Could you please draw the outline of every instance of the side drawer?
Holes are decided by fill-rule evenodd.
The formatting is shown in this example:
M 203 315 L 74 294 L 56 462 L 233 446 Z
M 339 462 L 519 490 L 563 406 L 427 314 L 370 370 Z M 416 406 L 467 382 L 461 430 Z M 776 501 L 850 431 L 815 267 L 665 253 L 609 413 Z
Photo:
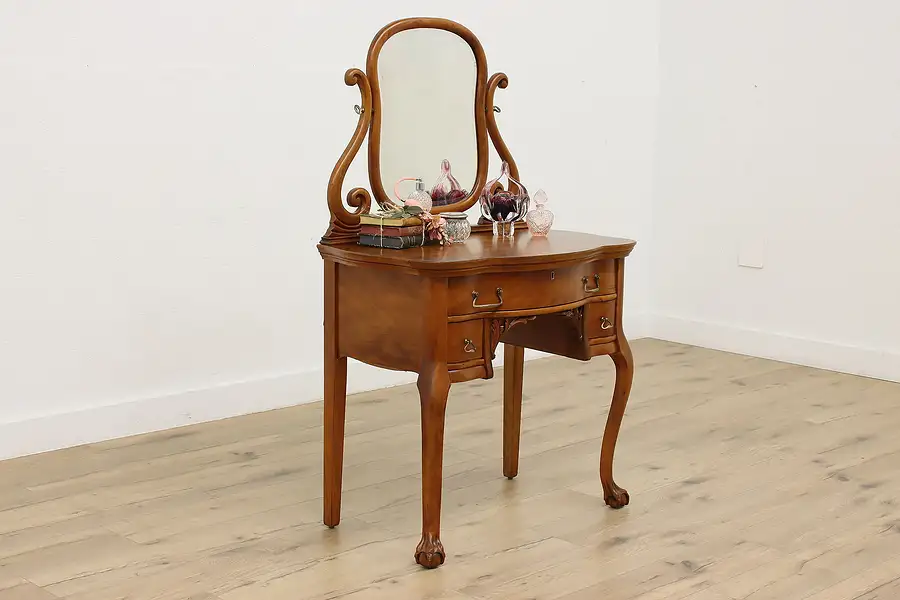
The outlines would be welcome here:
M 483 329 L 484 325 L 481 319 L 449 324 L 447 342 L 448 363 L 461 363 L 481 359 L 484 355 L 483 341 L 484 343 Z
M 616 300 L 602 302 L 594 302 L 586 304 L 584 309 L 585 333 L 588 339 L 609 338 L 615 337 L 616 333 L 616 308 L 617 304 Z

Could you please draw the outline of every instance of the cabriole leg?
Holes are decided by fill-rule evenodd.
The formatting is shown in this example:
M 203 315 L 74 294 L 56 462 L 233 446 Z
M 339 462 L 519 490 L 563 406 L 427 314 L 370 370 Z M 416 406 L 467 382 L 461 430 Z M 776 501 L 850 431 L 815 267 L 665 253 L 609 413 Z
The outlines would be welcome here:
M 616 368 L 616 377 L 614 390 L 602 443 L 600 462 L 600 476 L 605 501 L 610 507 L 618 509 L 627 505 L 630 499 L 627 491 L 616 484 L 613 478 L 613 461 L 616 443 L 628 399 L 631 391 L 634 369 L 633 359 L 630 347 L 623 335 L 619 340 L 619 350 L 611 355 Z
M 422 536 L 415 553 L 415 559 L 418 564 L 427 568 L 435 568 L 444 563 L 445 552 L 440 539 L 440 529 L 442 486 L 442 467 L 445 412 L 450 386 L 450 380 L 446 364 L 435 364 L 419 375 L 417 384 L 420 396 L 421 412 L 422 458 Z

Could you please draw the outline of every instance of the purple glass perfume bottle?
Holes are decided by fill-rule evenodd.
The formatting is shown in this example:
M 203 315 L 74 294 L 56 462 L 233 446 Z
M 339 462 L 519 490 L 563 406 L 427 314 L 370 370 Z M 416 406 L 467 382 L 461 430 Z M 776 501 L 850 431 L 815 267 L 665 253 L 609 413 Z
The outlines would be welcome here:
M 514 222 L 524 216 L 528 209 L 529 201 L 528 192 L 522 184 L 511 177 L 508 164 L 504 161 L 501 167 L 501 175 L 497 178 L 488 182 L 484 187 L 479 199 L 480 208 L 483 218 L 494 223 L 494 233 L 500 237 L 512 237 L 514 233 Z M 504 176 L 508 179 L 509 189 L 505 190 L 498 183 Z

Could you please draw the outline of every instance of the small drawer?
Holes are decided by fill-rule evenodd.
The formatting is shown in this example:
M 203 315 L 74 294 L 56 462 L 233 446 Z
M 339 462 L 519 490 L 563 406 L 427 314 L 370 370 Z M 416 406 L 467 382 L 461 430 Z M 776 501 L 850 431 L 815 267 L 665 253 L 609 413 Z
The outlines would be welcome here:
M 461 363 L 480 359 L 484 356 L 483 339 L 483 320 L 478 319 L 474 320 L 448 324 L 448 363 Z
M 584 309 L 585 331 L 586 335 L 589 339 L 606 338 L 614 337 L 616 334 L 616 300 L 604 302 L 595 302 L 586 304 Z

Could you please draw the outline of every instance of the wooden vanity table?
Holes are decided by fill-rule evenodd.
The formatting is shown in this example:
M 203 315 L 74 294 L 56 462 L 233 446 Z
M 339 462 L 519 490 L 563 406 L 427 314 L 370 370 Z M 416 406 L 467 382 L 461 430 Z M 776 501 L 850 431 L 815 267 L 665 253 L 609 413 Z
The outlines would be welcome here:
M 616 382 L 600 453 L 600 479 L 607 505 L 618 509 L 628 504 L 628 493 L 614 482 L 612 470 L 615 445 L 632 383 L 633 360 L 622 326 L 625 261 L 635 241 L 553 229 L 547 237 L 532 237 L 523 224 L 512 239 L 495 237 L 488 228 L 478 227 L 466 243 L 395 250 L 358 246 L 359 214 L 371 211 L 371 194 L 361 187 L 347 193 L 348 211 L 340 196 L 346 172 L 368 133 L 370 183 L 378 205 L 387 204 L 386 179 L 380 170 L 383 111 L 379 88 L 391 83 L 378 78 L 380 53 L 385 46 L 411 32 L 432 32 L 464 41 L 472 61 L 474 109 L 466 112 L 477 159 L 473 159 L 472 187 L 467 198 L 455 204 L 435 208 L 433 212 L 469 210 L 487 181 L 488 161 L 487 135 L 517 181 L 519 172 L 497 129 L 493 100 L 496 89 L 508 83 L 502 72 L 488 79 L 484 53 L 476 37 L 460 24 L 442 19 L 418 18 L 393 22 L 377 33 L 369 49 L 366 73 L 353 68 L 344 75 L 346 84 L 359 86 L 361 101 L 357 130 L 334 169 L 327 191 L 332 223 L 317 247 L 324 261 L 324 359 L 324 523 L 331 528 L 339 524 L 348 357 L 382 368 L 418 372 L 422 436 L 422 537 L 415 551 L 415 560 L 424 567 L 438 567 L 446 557 L 440 538 L 443 439 L 445 410 L 451 383 L 494 377 L 492 363 L 498 343 L 504 342 L 503 443 L 503 475 L 511 479 L 517 475 L 525 347 L 580 360 L 610 354 L 616 367 Z M 408 38 L 420 61 L 423 38 Z M 450 64 L 442 50 L 440 66 Z M 437 153 L 446 136 L 436 139 Z

